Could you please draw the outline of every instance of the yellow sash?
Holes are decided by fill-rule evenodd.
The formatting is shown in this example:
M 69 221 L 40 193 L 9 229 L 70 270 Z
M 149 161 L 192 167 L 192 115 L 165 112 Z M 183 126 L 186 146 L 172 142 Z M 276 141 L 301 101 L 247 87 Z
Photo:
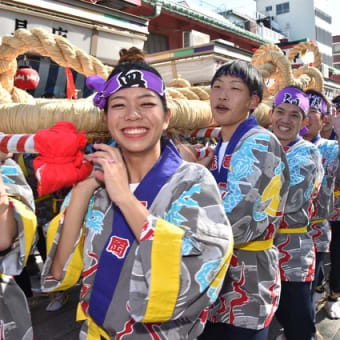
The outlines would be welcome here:
M 57 203 L 59 202 L 63 202 L 64 198 L 53 198 L 52 201 L 52 210 L 54 214 L 57 213 L 58 213 L 57 207 Z
M 336 197 L 340 196 L 340 191 L 335 191 L 334 194 L 335 198 Z
M 303 233 L 307 233 L 308 229 L 307 231 L 307 226 L 303 226 L 305 227 L 295 228 L 282 228 L 278 229 L 278 231 L 277 232 L 281 234 L 288 234 Z
M 82 321 L 87 320 L 88 324 L 88 334 L 86 340 L 101 340 L 101 337 L 105 338 L 106 340 L 110 340 L 110 336 L 108 335 L 106 331 L 96 324 L 96 323 L 89 315 L 85 314 L 79 303 L 78 302 L 77 310 L 76 321 Z
M 257 241 L 251 241 L 243 244 L 237 245 L 234 246 L 234 249 L 237 249 L 247 251 L 263 251 L 272 248 L 273 244 L 273 239 L 271 238 L 272 239 Z
M 45 194 L 47 195 L 44 195 L 35 199 L 35 203 L 38 203 L 42 201 L 51 197 L 51 195 L 49 194 Z
M 325 219 L 316 219 L 318 220 L 313 220 L 309 223 L 312 224 L 316 224 L 321 223 L 327 220 Z
M 23 154 L 20 154 L 17 161 L 26 179 L 28 177 L 28 173 L 27 168 L 25 164 Z

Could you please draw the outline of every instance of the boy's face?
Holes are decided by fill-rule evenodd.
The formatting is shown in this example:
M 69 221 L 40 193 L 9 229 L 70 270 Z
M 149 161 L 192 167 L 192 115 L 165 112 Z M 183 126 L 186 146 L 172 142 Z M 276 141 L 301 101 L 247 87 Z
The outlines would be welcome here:
M 318 134 L 319 134 L 322 128 L 324 123 L 327 119 L 326 117 L 324 118 L 319 110 L 311 106 L 308 112 L 308 126 L 307 124 L 308 131 L 304 136 L 304 138 L 308 139 L 312 139 Z
M 323 122 L 324 122 L 321 132 L 324 133 L 329 133 L 331 132 L 333 128 L 331 119 L 330 118 L 329 114 L 326 114 L 324 117 Z M 339 112 L 340 114 L 340 109 Z
M 211 89 L 210 98 L 211 109 L 215 120 L 220 126 L 229 126 L 231 127 L 239 124 L 247 118 L 249 110 L 256 108 L 260 100 L 257 95 L 250 95 L 249 90 L 243 80 L 238 77 L 227 75 L 223 75 L 216 79 Z
M 285 146 L 291 142 L 295 140 L 299 132 L 303 125 L 304 121 L 303 115 L 300 108 L 296 105 L 288 103 L 281 103 L 273 109 L 271 113 L 272 127 L 273 132 L 277 137 L 280 141 L 283 146 Z
M 336 114 L 337 116 L 340 115 L 340 105 L 336 107 Z

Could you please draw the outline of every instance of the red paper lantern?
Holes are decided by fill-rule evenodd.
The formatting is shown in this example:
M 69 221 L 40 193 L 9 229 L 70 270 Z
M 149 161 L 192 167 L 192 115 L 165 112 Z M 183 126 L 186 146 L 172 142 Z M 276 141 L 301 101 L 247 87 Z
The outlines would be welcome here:
M 32 90 L 36 88 L 38 86 L 40 78 L 39 75 L 37 71 L 30 67 L 25 66 L 23 67 L 19 67 L 14 77 L 14 86 L 24 90 Z

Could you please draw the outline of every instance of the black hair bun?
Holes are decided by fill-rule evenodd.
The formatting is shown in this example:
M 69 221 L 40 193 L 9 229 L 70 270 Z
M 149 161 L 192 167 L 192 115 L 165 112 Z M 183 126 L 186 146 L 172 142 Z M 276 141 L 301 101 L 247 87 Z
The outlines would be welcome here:
M 135 47 L 130 47 L 132 48 L 126 49 L 124 48 L 119 51 L 119 54 L 120 58 L 118 63 L 120 64 L 126 62 L 145 62 L 145 55 L 143 51 Z

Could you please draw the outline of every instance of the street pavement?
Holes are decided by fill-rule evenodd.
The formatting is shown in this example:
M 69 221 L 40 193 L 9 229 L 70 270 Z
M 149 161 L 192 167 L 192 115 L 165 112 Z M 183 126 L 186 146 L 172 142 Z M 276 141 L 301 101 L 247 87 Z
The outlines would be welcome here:
M 316 327 L 319 331 L 322 336 L 323 336 L 323 340 L 340 340 L 340 320 L 332 320 L 328 318 L 326 313 L 323 308 L 317 313 L 316 322 Z M 275 340 L 277 336 L 281 333 L 280 330 L 280 326 L 276 320 L 274 319 L 270 327 L 269 340 Z
M 48 295 L 38 294 L 35 296 L 33 305 L 31 307 L 31 314 L 35 340 L 74 340 L 79 339 L 79 335 L 80 323 L 76 322 L 76 311 L 79 295 L 80 287 L 76 286 L 68 291 L 68 300 L 64 306 L 57 311 L 51 312 L 47 312 L 45 309 L 49 302 Z

